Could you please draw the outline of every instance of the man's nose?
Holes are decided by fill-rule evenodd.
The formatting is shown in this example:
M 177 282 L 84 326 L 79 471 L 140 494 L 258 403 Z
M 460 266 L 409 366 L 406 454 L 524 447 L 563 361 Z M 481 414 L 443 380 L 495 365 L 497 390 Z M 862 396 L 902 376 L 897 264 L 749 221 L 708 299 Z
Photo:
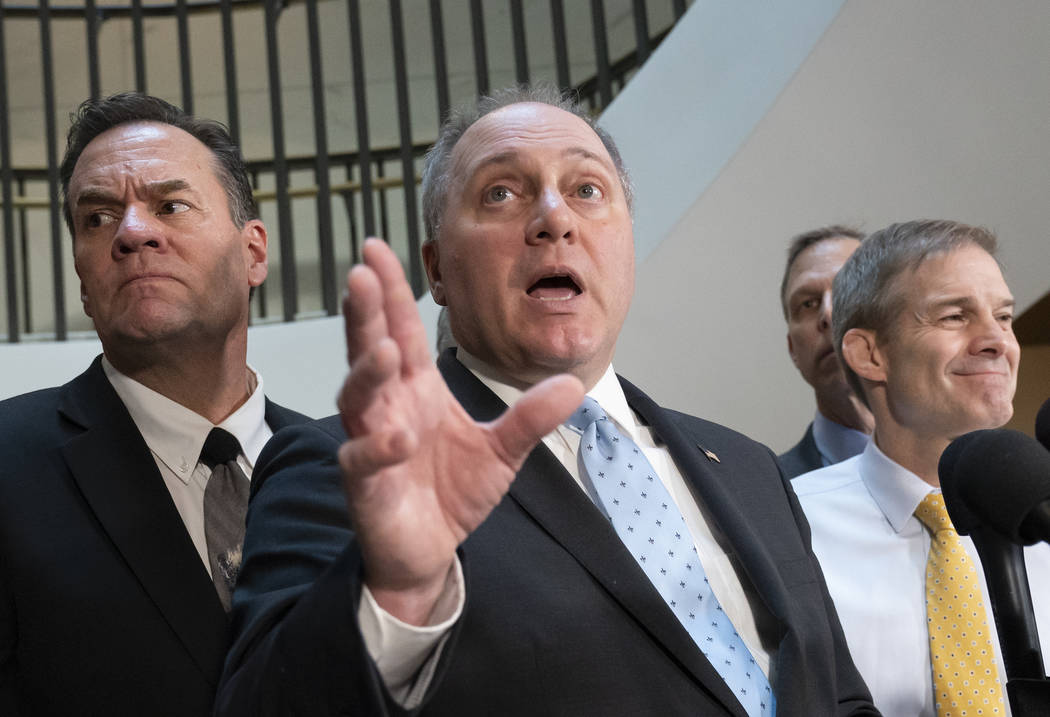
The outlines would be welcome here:
M 989 314 L 974 322 L 974 337 L 971 344 L 971 353 L 980 354 L 992 357 L 997 357 L 1004 354 L 1012 343 L 1017 343 L 1011 326 L 1005 325 L 994 314 Z
M 826 331 L 830 330 L 832 323 L 832 302 L 830 289 L 823 293 L 821 301 L 819 319 L 819 327 L 821 331 Z
M 576 236 L 575 214 L 566 203 L 560 191 L 556 188 L 550 188 L 541 192 L 537 201 L 536 214 L 527 231 L 527 240 L 531 243 L 538 243 L 544 241 L 575 240 Z
M 115 234 L 113 244 L 113 254 L 115 259 L 147 249 L 161 249 L 164 243 L 163 235 L 155 215 L 146 208 L 132 206 L 126 209 Z

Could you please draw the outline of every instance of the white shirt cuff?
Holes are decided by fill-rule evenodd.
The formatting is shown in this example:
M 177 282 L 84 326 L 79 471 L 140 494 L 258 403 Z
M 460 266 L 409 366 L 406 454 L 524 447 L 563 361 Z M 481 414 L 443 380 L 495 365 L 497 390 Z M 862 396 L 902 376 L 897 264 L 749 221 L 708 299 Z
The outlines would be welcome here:
M 410 709 L 418 705 L 429 686 L 440 657 L 445 638 L 462 613 L 465 601 L 464 578 L 458 556 L 449 572 L 444 588 L 425 626 L 414 626 L 399 620 L 379 606 L 367 586 L 363 586 L 358 612 L 358 621 L 365 645 L 390 695 L 404 708 Z

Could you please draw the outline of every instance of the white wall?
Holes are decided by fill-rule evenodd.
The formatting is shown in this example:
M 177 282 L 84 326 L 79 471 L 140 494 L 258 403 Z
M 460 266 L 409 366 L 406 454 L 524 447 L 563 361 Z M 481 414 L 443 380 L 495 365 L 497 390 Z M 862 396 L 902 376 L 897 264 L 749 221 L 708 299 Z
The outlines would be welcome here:
M 854 222 L 871 231 L 894 221 L 923 217 L 948 218 L 986 225 L 999 233 L 1008 280 L 1023 311 L 1050 288 L 1050 140 L 1046 129 L 1050 108 L 1050 7 L 1044 0 L 985 2 L 887 0 L 878 3 L 850 0 L 844 6 L 779 97 L 712 184 L 682 216 L 639 270 L 636 297 L 615 358 L 618 371 L 633 377 L 664 403 L 734 426 L 782 451 L 799 438 L 814 409 L 812 395 L 789 361 L 777 295 L 787 241 L 796 232 L 833 222 Z M 678 94 L 692 91 L 692 65 L 683 62 L 665 80 Z M 667 349 L 657 358 L 649 354 L 653 344 Z M 638 120 L 661 111 L 650 104 Z
M 796 232 L 831 222 L 854 222 L 871 231 L 895 220 L 937 216 L 984 224 L 1000 233 L 1008 279 L 1023 310 L 1050 288 L 1050 206 L 1045 197 L 1050 181 L 1050 146 L 1045 128 L 1050 107 L 1050 5 L 1043 0 L 884 2 L 813 0 L 749 10 L 757 5 L 700 0 L 610 109 L 604 121 L 620 143 L 636 180 L 639 204 L 635 227 L 640 256 L 636 297 L 616 354 L 616 367 L 667 405 L 726 423 L 782 450 L 798 439 L 813 410 L 812 396 L 788 360 L 777 294 L 786 243 Z M 344 370 L 339 319 L 252 328 L 249 359 L 264 374 L 269 395 L 317 417 L 329 413 Z M 65 380 L 86 365 L 98 345 L 77 343 L 64 346 L 0 346 L 0 397 Z M 434 305 L 427 299 L 421 305 L 432 318 Z

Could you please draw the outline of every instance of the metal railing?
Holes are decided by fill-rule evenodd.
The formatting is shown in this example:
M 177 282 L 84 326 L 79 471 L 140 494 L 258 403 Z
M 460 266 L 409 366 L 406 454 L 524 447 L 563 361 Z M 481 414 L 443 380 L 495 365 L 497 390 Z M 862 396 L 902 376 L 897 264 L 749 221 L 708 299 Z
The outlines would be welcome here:
M 398 250 L 417 296 L 426 289 L 420 257 L 420 211 L 416 189 L 420 160 L 450 107 L 497 86 L 542 80 L 575 90 L 595 113 L 605 107 L 687 8 L 686 0 L 422 0 L 380 2 L 353 0 L 126 0 L 122 2 L 39 0 L 34 5 L 0 1 L 0 206 L 2 213 L 4 317 L 0 317 L 7 342 L 41 338 L 61 340 L 91 327 L 75 308 L 79 295 L 71 275 L 70 241 L 60 214 L 58 165 L 66 124 L 60 120 L 83 99 L 127 89 L 149 92 L 225 123 L 245 150 L 260 206 L 278 249 L 267 290 L 259 290 L 253 310 L 256 322 L 339 313 L 339 277 L 356 258 L 362 237 L 381 234 Z

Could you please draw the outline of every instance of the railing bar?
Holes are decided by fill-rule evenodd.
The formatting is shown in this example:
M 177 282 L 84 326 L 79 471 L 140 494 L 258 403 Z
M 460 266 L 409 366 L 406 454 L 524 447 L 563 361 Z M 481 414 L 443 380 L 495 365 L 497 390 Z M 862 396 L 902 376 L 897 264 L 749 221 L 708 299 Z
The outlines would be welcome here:
M 325 93 L 321 55 L 319 22 L 317 8 L 317 0 L 306 0 L 309 53 L 310 57 L 315 141 L 315 176 L 318 188 L 317 201 L 317 220 L 320 263 L 322 304 L 326 313 L 331 316 L 337 315 L 339 310 L 335 260 L 332 230 L 332 217 L 326 119 Z
M 415 158 L 412 151 L 412 138 L 402 10 L 400 0 L 390 0 L 391 29 L 394 59 L 394 71 L 398 110 L 404 200 L 408 249 L 409 281 L 417 298 L 424 290 L 419 241 L 419 233 L 415 183 L 408 181 L 415 176 Z
M 100 18 L 96 6 L 95 0 L 86 0 L 85 7 L 86 22 L 85 24 L 90 98 L 99 99 L 101 92 L 101 87 L 99 63 L 98 33 Z
M 343 198 L 348 220 L 350 244 L 350 253 L 351 263 L 356 263 L 360 261 L 358 249 L 359 243 L 359 231 L 354 202 L 354 191 L 344 191 L 340 193 Z M 352 175 L 352 167 L 348 165 L 346 168 L 348 177 Z
M 14 224 L 14 212 L 12 190 L 12 178 L 10 132 L 8 112 L 0 112 L 0 196 L 3 202 L 2 213 L 7 309 L 7 336 L 9 342 L 18 342 L 20 338 Z M 5 37 L 6 12 L 0 2 L 0 106 L 8 108 L 8 94 Z
M 476 73 L 477 93 L 484 96 L 489 90 L 489 82 L 484 14 L 481 0 L 471 0 L 471 23 Z
M 431 31 L 433 47 L 435 79 L 438 110 L 438 121 L 439 125 L 447 117 L 451 105 L 447 65 L 447 59 L 443 26 L 441 0 L 430 0 Z
M 220 6 L 221 24 L 223 40 L 224 66 L 226 90 L 227 122 L 231 137 L 236 145 L 240 146 L 240 133 L 239 104 L 235 49 L 234 41 L 235 37 L 233 28 L 232 9 L 230 0 L 221 0 Z
M 182 95 L 182 107 L 185 112 L 193 114 L 192 70 L 191 65 L 190 40 L 186 0 L 176 0 L 176 18 L 179 53 L 180 79 Z
M 558 87 L 564 90 L 571 86 L 569 68 L 564 9 L 562 0 L 550 0 L 552 26 L 557 80 Z
M 52 265 L 55 335 L 56 340 L 64 342 L 67 336 L 63 263 L 63 247 L 60 212 L 58 165 L 56 142 L 56 128 L 52 47 L 49 8 L 49 0 L 40 0 L 40 37 L 43 84 L 43 96 L 45 119 L 45 141 L 48 169 L 48 184 L 51 206 L 49 210 L 52 257 Z
M 601 107 L 606 107 L 611 103 L 612 93 L 607 39 L 603 0 L 591 0 L 594 42 L 597 67 L 598 85 Z
M 376 183 L 379 185 L 379 200 L 381 231 L 383 236 L 390 236 L 389 219 L 387 193 L 388 184 L 386 180 L 383 160 L 376 161 L 376 168 L 377 176 L 380 181 Z
M 639 65 L 643 64 L 647 59 L 651 51 L 649 41 L 649 34 L 647 13 L 647 9 L 645 0 L 633 0 L 634 24 L 637 50 L 636 51 Z
M 525 24 L 522 0 L 510 0 L 510 7 L 516 74 L 516 81 L 520 84 L 528 84 L 530 77 L 527 53 Z
M 354 98 L 358 145 L 358 159 L 357 164 L 360 176 L 363 225 L 365 236 L 373 236 L 375 232 L 375 223 L 371 171 L 372 151 L 370 146 L 368 112 L 365 89 L 366 85 L 363 49 L 361 34 L 361 21 L 359 0 L 348 0 L 348 15 L 350 32 L 354 87 Z
M 21 250 L 22 295 L 23 315 L 23 321 L 26 333 L 32 333 L 31 288 L 29 279 L 30 275 L 29 244 L 29 236 L 27 224 L 27 211 L 25 207 L 18 207 L 19 225 L 19 238 Z M 19 194 L 24 195 L 25 191 L 24 182 L 19 180 L 18 184 Z
M 143 12 L 141 0 L 132 0 L 132 19 L 133 55 L 135 68 L 136 90 L 143 93 L 147 92 L 146 69 L 146 63 L 144 45 Z
M 288 193 L 288 170 L 285 161 L 285 145 L 277 28 L 280 0 L 265 0 L 265 24 L 274 160 L 275 183 L 277 194 L 278 223 L 284 321 L 294 321 L 298 308 L 298 296 L 293 231 Z

